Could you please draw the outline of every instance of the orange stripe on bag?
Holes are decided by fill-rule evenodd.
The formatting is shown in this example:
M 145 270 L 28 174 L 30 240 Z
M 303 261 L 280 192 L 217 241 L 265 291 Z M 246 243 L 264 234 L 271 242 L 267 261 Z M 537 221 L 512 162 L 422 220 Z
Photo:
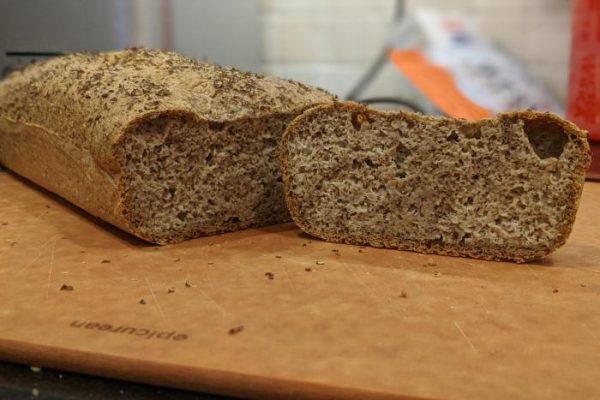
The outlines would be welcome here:
M 433 64 L 418 50 L 392 50 L 388 56 L 398 69 L 443 112 L 452 117 L 472 120 L 476 120 L 492 116 L 491 111 L 478 105 L 467 98 L 459 91 L 450 73 L 441 67 Z

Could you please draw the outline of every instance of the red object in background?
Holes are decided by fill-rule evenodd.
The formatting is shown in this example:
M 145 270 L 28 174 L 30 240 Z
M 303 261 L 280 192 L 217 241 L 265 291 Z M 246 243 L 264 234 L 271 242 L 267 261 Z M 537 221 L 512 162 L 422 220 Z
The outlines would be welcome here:
M 569 88 L 567 118 L 589 132 L 590 141 L 600 141 L 600 0 L 572 0 L 572 37 Z
M 600 0 L 572 0 L 572 36 L 569 85 L 567 112 L 568 119 L 589 132 L 589 138 L 592 151 L 592 164 L 588 173 L 588 178 L 600 179 Z

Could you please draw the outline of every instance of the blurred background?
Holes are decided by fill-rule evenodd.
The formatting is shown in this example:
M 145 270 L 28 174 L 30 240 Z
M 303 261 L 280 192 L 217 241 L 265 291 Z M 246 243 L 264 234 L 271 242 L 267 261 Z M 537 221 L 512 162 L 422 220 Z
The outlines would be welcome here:
M 324 87 L 341 96 L 345 96 L 368 67 L 392 34 L 396 0 L 310 0 L 304 1 L 262 0 L 261 5 L 262 56 L 264 72 L 273 74 L 296 78 Z M 528 68 L 547 85 L 552 94 L 564 103 L 568 81 L 570 38 L 570 0 L 502 0 L 407 0 L 405 4 L 405 13 L 409 15 L 423 8 L 435 9 L 443 13 L 459 12 L 479 24 L 481 34 L 505 49 Z M 384 67 L 379 76 L 366 91 L 366 97 L 393 95 L 399 91 L 406 91 L 405 83 L 396 69 L 390 64 Z
M 0 0 L 0 44 L 5 51 L 49 51 L 104 50 L 136 45 L 173 49 L 189 56 L 260 72 L 292 78 L 322 87 L 343 97 L 347 95 L 390 38 L 397 1 L 392 0 L 72 0 Z M 543 81 L 560 102 L 566 99 L 569 65 L 570 33 L 570 0 L 407 0 L 404 5 L 407 14 L 419 8 L 432 8 L 442 11 L 459 11 L 479 24 L 482 34 L 505 49 Z M 397 91 L 405 89 L 400 74 L 391 66 L 384 68 L 365 94 L 369 96 L 395 95 Z
M 591 138 L 600 139 L 599 93 L 600 69 L 598 39 L 591 33 L 600 29 L 600 2 L 594 0 L 211 0 L 0 0 L 0 76 L 31 62 L 69 51 L 98 51 L 138 46 L 175 50 L 190 57 L 247 70 L 294 79 L 326 89 L 342 98 L 365 102 L 381 108 L 393 109 L 402 108 L 429 113 L 476 119 L 502 111 L 527 108 L 558 112 L 591 131 Z

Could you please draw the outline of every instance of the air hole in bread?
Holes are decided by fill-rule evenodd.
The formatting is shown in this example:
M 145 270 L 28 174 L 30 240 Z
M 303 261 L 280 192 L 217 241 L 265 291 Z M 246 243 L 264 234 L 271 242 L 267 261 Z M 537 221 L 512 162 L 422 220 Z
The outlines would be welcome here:
M 460 241 L 461 244 L 465 244 L 466 241 L 471 238 L 471 234 L 469 233 L 464 233 L 461 238 Z
M 351 116 L 351 123 L 353 127 L 356 131 L 359 131 L 361 128 L 361 122 L 359 118 L 360 114 L 358 113 L 352 113 Z
M 450 135 L 446 137 L 446 140 L 450 142 L 456 142 L 460 139 L 459 138 L 457 133 L 453 131 Z
M 395 151 L 395 153 L 394 162 L 397 168 L 401 167 L 401 166 L 410 153 L 410 150 L 405 146 L 401 143 L 396 146 Z
M 220 131 L 224 128 L 225 124 L 226 123 L 220 122 L 211 121 L 209 122 L 208 123 L 209 129 L 213 131 Z
M 420 215 L 420 209 L 414 204 L 410 204 L 408 208 L 408 211 L 411 215 L 416 216 Z
M 525 189 L 521 186 L 514 186 L 510 191 L 511 194 L 516 196 L 520 196 L 526 193 Z
M 351 114 L 351 123 L 354 129 L 357 131 L 361 130 L 363 124 L 369 122 L 370 122 L 370 120 L 368 116 L 362 113 L 358 112 L 355 112 Z
M 568 141 L 568 136 L 562 127 L 555 122 L 535 118 L 531 119 L 523 119 L 523 128 L 526 135 L 533 150 L 540 159 L 555 158 L 559 158 L 563 152 L 565 146 Z

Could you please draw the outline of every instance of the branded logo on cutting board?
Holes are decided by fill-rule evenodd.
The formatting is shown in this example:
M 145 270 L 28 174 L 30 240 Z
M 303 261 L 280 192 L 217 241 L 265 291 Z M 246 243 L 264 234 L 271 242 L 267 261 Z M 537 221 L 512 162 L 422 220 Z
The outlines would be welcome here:
M 189 336 L 185 334 L 175 331 L 162 331 L 123 325 L 115 325 L 106 323 L 74 320 L 70 324 L 71 327 L 82 329 L 96 330 L 102 332 L 118 334 L 128 335 L 144 339 L 151 339 L 175 341 L 180 341 L 187 340 Z

